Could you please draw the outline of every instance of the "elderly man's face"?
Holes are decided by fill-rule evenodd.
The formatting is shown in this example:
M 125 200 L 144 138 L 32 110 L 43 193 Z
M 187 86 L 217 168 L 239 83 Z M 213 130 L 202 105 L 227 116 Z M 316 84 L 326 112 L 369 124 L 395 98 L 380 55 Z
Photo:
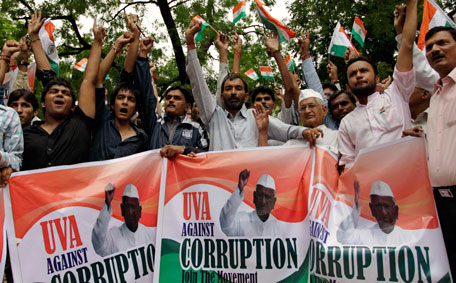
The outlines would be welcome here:
M 393 231 L 396 222 L 398 218 L 398 207 L 395 203 L 392 197 L 388 196 L 371 195 L 371 201 L 369 205 L 371 209 L 372 214 L 376 219 L 379 225 L 383 232 L 388 234 Z
M 122 215 L 124 218 L 126 225 L 132 232 L 136 231 L 138 226 L 139 220 L 141 217 L 141 207 L 139 201 L 139 200 L 140 199 L 123 196 L 122 199 L 121 207 Z
M 324 118 L 327 112 L 326 106 L 321 105 L 315 97 L 313 97 L 304 99 L 300 102 L 298 110 L 299 110 L 299 115 L 302 122 L 305 127 L 313 128 L 323 124 Z
M 270 213 L 273 209 L 276 201 L 275 192 L 273 189 L 264 187 L 260 185 L 257 185 L 256 190 L 254 193 L 254 202 L 256 209 L 257 214 L 263 221 L 267 220 L 268 217 Z

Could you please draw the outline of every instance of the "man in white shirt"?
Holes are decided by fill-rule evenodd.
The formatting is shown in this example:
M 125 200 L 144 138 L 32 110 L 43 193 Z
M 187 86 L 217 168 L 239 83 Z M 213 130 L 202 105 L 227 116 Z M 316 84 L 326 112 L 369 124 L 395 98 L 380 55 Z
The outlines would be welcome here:
M 277 236 L 280 232 L 278 220 L 270 213 L 274 208 L 276 200 L 275 193 L 276 188 L 274 179 L 270 175 L 264 174 L 258 180 L 254 194 L 254 203 L 256 209 L 250 212 L 242 211 L 238 212 L 238 208 L 242 204 L 244 197 L 244 188 L 248 181 L 250 174 L 249 170 L 245 169 L 239 173 L 238 186 L 222 209 L 220 216 L 220 223 L 222 231 L 228 236 Z
M 325 126 L 324 119 L 327 113 L 327 107 L 321 98 L 321 94 L 311 89 L 301 90 L 298 102 L 298 110 L 300 118 L 304 126 L 308 128 L 303 132 L 307 139 L 299 138 L 290 140 L 284 145 L 294 145 L 309 144 L 314 145 L 314 144 L 326 146 L 335 154 L 338 154 L 338 130 L 333 130 Z
M 358 222 L 360 217 L 359 198 L 359 192 L 360 190 L 358 180 L 354 184 L 355 193 L 354 206 L 352 212 L 339 226 L 337 233 L 337 240 L 344 245 L 400 245 L 406 243 L 411 240 L 410 233 L 395 225 L 398 218 L 399 207 L 396 204 L 394 196 L 389 185 L 381 181 L 374 182 L 371 187 L 370 197 L 371 201 L 369 205 L 373 217 L 377 220 L 376 224 L 366 227 L 359 227 Z
M 139 201 L 139 197 L 137 189 L 134 185 L 128 184 L 125 188 L 122 196 L 121 211 L 125 221 L 121 226 L 108 228 L 112 213 L 111 203 L 114 197 L 115 185 L 109 183 L 105 188 L 105 201 L 92 231 L 92 242 L 95 252 L 102 257 L 104 257 L 118 252 L 127 251 L 135 247 L 149 244 L 155 242 L 155 233 L 138 222 L 141 217 L 141 207 Z

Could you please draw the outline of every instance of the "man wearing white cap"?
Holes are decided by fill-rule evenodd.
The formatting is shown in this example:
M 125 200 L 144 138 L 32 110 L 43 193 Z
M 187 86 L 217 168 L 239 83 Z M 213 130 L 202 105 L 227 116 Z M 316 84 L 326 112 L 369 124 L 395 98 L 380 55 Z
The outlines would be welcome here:
M 333 130 L 325 126 L 324 119 L 327 113 L 327 108 L 321 97 L 321 94 L 311 89 L 306 89 L 301 91 L 298 103 L 298 110 L 300 118 L 304 126 L 308 128 L 304 132 L 305 139 L 299 138 L 290 140 L 284 145 L 297 145 L 301 144 L 320 145 L 327 146 L 333 153 L 338 154 L 338 130 Z
M 134 185 L 128 184 L 125 188 L 122 197 L 121 209 L 125 222 L 121 226 L 108 228 L 112 213 L 111 203 L 114 197 L 115 184 L 107 184 L 105 188 L 105 201 L 92 231 L 92 242 L 95 252 L 102 257 L 115 253 L 128 250 L 135 247 L 144 245 L 155 242 L 155 233 L 138 222 L 141 217 L 141 207 L 139 201 L 139 197 L 137 189 Z
M 337 233 L 337 240 L 341 243 L 347 245 L 351 244 L 360 245 L 398 245 L 406 243 L 412 240 L 411 234 L 406 233 L 406 231 L 395 225 L 398 218 L 399 207 L 396 205 L 394 196 L 388 184 L 382 181 L 377 181 L 372 184 L 371 188 L 369 205 L 372 215 L 378 222 L 367 227 L 361 227 L 364 225 L 358 225 L 360 216 L 359 199 L 359 183 L 355 180 L 354 185 L 355 194 L 354 205 L 352 212 L 339 226 Z
M 222 209 L 220 216 L 220 223 L 222 231 L 228 236 L 272 236 L 279 235 L 280 231 L 278 221 L 271 213 L 274 207 L 276 201 L 275 192 L 276 188 L 274 179 L 270 175 L 264 174 L 258 180 L 254 194 L 254 198 L 255 210 L 250 212 L 242 211 L 238 212 L 239 207 L 243 201 L 244 197 L 244 188 L 248 181 L 250 174 L 250 170 L 245 169 L 239 173 L 238 185 L 236 189 Z

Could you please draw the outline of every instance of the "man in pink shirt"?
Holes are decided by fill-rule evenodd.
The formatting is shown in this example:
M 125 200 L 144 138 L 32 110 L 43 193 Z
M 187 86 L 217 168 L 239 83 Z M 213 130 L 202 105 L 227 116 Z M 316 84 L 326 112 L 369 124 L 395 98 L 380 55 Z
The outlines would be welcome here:
M 413 66 L 413 46 L 417 22 L 417 0 L 407 0 L 406 17 L 403 32 L 402 42 L 399 52 L 391 86 L 382 93 L 376 92 L 376 84 L 380 82 L 375 64 L 367 58 L 360 57 L 352 59 L 347 63 L 347 75 L 349 87 L 358 98 L 357 107 L 342 119 L 339 129 L 339 150 L 342 156 L 338 164 L 342 167 L 350 167 L 361 149 L 392 141 L 401 138 L 403 130 L 411 128 L 411 117 L 408 103 L 415 86 L 415 72 Z
M 452 274 L 454 279 L 456 275 L 456 235 L 454 227 L 454 222 L 456 218 L 456 101 L 456 29 L 449 27 L 435 27 L 426 34 L 426 56 L 429 63 L 434 70 L 440 75 L 440 79 L 436 84 L 434 88 L 434 93 L 431 99 L 427 127 L 427 133 L 429 160 L 429 172 L 431 183 L 434 188 L 434 195 L 451 269 Z

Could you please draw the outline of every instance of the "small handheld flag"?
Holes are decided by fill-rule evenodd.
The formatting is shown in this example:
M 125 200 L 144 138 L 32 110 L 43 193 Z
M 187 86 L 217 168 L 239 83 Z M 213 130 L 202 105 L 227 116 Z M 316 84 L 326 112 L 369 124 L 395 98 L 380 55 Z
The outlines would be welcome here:
M 282 23 L 270 15 L 263 6 L 264 5 L 261 1 L 257 0 L 255 0 L 257 7 L 257 11 L 260 19 L 264 26 L 268 29 L 273 30 L 277 30 L 279 38 L 279 41 L 282 42 L 288 41 L 292 38 L 295 37 L 295 32 L 289 29 Z
M 342 57 L 343 59 L 345 51 L 348 47 L 352 47 L 359 57 L 359 53 L 353 45 L 350 40 L 344 29 L 340 24 L 340 22 L 338 22 L 334 30 L 330 45 L 328 51 L 331 56 Z
M 365 36 L 366 38 L 367 31 L 365 28 L 362 20 L 356 16 L 355 17 L 355 18 L 352 29 L 352 34 L 354 39 L 364 48 Z
M 46 19 L 39 31 L 39 36 L 42 47 L 51 66 L 51 67 L 56 74 L 59 75 L 59 59 L 57 51 L 54 40 L 53 35 L 55 28 L 50 19 Z
M 260 66 L 260 71 L 263 78 L 267 79 L 271 79 L 273 80 L 274 78 L 272 70 L 272 68 L 267 66 Z
M 86 58 L 84 58 L 78 62 L 74 67 L 76 70 L 83 72 L 85 71 L 88 61 L 88 59 Z
M 294 62 L 291 58 L 290 54 L 288 54 L 285 60 L 285 62 L 289 70 L 292 71 L 296 68 L 296 66 Z
M 245 17 L 246 17 L 246 3 L 245 1 L 241 1 L 233 10 L 233 25 L 234 25 L 241 19 Z
M 198 15 L 197 15 L 191 20 L 194 21 L 198 21 L 202 22 L 202 27 L 200 31 L 198 33 L 195 38 L 196 41 L 201 42 L 203 38 L 203 33 L 206 27 L 209 26 L 210 26 L 207 22 Z
M 423 17 L 421 26 L 418 40 L 417 45 L 419 49 L 423 50 L 425 46 L 425 36 L 430 29 L 437 26 L 444 26 L 456 28 L 456 24 L 433 0 L 424 0 L 423 9 Z
M 249 70 L 244 73 L 247 76 L 251 79 L 256 81 L 257 79 L 258 81 L 259 77 L 256 73 L 253 68 L 250 68 Z

